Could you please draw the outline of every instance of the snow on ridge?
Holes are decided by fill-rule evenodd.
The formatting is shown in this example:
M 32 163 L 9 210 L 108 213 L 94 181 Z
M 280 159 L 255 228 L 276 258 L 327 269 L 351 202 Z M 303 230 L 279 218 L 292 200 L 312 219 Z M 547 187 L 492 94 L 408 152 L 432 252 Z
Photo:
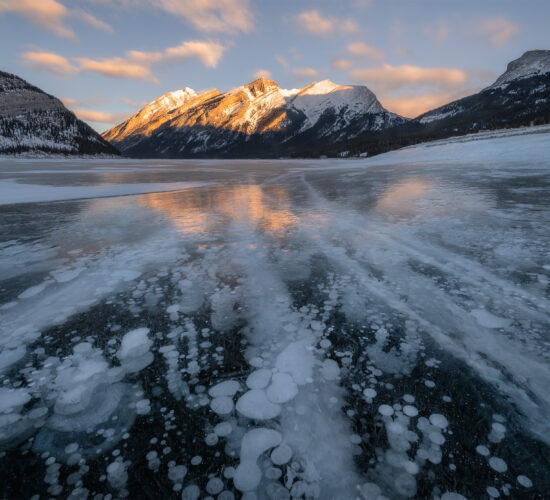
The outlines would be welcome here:
M 302 128 L 313 126 L 327 109 L 333 109 L 338 113 L 346 108 L 344 115 L 344 119 L 347 125 L 357 115 L 362 114 L 383 112 L 384 110 L 373 93 L 365 86 L 337 85 L 328 79 L 308 85 L 294 93 L 294 89 L 285 91 L 289 98 L 289 105 L 302 112 L 306 115 L 307 119 Z
M 533 50 L 525 53 L 519 58 L 509 63 L 505 72 L 490 86 L 485 90 L 494 89 L 500 87 L 515 80 L 519 80 L 531 77 L 550 73 L 550 50 Z
M 452 107 L 446 111 L 442 111 L 438 113 L 432 112 L 434 114 L 429 114 L 425 116 L 418 121 L 423 124 L 430 123 L 434 121 L 441 120 L 446 118 L 451 117 L 463 111 L 464 108 L 459 106 L 460 107 Z
M 161 112 L 168 112 L 180 106 L 191 99 L 198 96 L 198 92 L 188 87 L 179 90 L 168 92 L 147 105 L 134 116 L 140 116 L 141 119 L 146 119 Z

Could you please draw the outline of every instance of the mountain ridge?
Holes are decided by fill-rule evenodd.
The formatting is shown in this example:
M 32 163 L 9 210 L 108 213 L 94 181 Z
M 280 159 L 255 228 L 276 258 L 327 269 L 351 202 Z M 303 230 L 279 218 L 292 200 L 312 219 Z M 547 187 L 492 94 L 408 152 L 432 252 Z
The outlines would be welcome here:
M 506 70 L 503 74 L 499 76 L 493 84 L 485 89 L 486 90 L 499 87 L 512 81 L 550 73 L 550 50 L 541 50 L 537 49 L 528 51 L 518 58 L 508 63 Z
M 407 120 L 385 110 L 371 91 L 366 86 L 338 85 L 326 80 L 312 83 L 299 89 L 282 89 L 275 81 L 264 78 L 260 78 L 222 93 L 214 89 L 174 106 L 170 103 L 156 118 L 145 123 L 137 124 L 146 113 L 148 108 L 164 96 L 150 103 L 127 120 L 104 133 L 103 137 L 114 142 L 124 153 L 133 156 L 147 156 L 184 157 L 211 154 L 225 156 L 255 154 L 260 150 L 271 151 L 278 149 L 278 155 L 291 152 L 300 149 L 300 137 L 315 142 L 353 137 L 367 129 L 375 131 Z

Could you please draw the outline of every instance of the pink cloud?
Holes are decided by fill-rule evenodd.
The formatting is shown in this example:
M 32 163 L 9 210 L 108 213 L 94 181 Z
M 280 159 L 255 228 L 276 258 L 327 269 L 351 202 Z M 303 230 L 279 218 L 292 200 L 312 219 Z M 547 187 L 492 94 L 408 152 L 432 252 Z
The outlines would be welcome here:
M 150 0 L 151 4 L 173 14 L 183 18 L 189 22 L 198 30 L 209 33 L 218 33 L 235 34 L 239 32 L 249 33 L 254 28 L 253 17 L 248 0 L 188 0 L 184 1 L 178 0 Z
M 75 33 L 69 28 L 64 25 L 64 22 L 69 15 L 69 10 L 63 5 L 55 0 L 0 0 L 0 14 L 5 13 L 14 13 L 39 26 L 61 37 L 76 39 Z
M 444 42 L 449 36 L 450 32 L 450 28 L 448 22 L 442 19 L 438 19 L 435 23 L 425 26 L 424 30 L 425 34 L 434 39 L 438 44 Z
M 519 34 L 520 28 L 517 24 L 504 17 L 500 16 L 500 17 L 491 18 L 484 21 L 481 24 L 478 31 L 479 35 L 493 45 L 498 47 L 504 45 L 511 39 Z
M 113 31 L 112 27 L 91 14 L 80 9 L 69 10 L 65 5 L 55 0 L 0 0 L 0 15 L 7 13 L 15 14 L 38 26 L 43 28 L 58 36 L 73 39 L 77 39 L 76 35 L 72 29 L 66 26 L 65 22 L 70 18 L 76 18 L 94 28 L 100 30 L 112 33 Z
M 282 66 L 284 69 L 288 69 L 289 68 L 289 64 L 287 60 L 281 56 L 280 55 L 276 55 L 275 58 L 278 64 Z
M 295 68 L 292 72 L 293 74 L 299 78 L 314 78 L 318 77 L 319 73 L 318 71 L 312 68 L 307 67 L 305 68 Z
M 71 11 L 71 16 L 77 18 L 82 22 L 98 30 L 104 31 L 110 33 L 114 32 L 113 28 L 108 24 L 98 19 L 91 14 L 80 9 L 75 10 Z
M 413 118 L 429 110 L 434 109 L 450 102 L 453 100 L 447 93 L 432 93 L 430 94 L 417 95 L 400 97 L 386 97 L 380 98 L 380 102 L 385 108 L 402 116 L 410 118 Z
M 334 58 L 331 62 L 331 66 L 336 69 L 342 70 L 346 70 L 350 68 L 352 65 L 351 61 L 345 59 L 339 58 Z
M 427 85 L 431 86 L 448 85 L 460 85 L 466 82 L 467 78 L 467 74 L 462 70 L 454 68 L 427 68 L 409 65 L 393 66 L 385 64 L 379 68 L 354 70 L 351 74 L 354 79 L 384 90 L 394 90 L 412 85 Z
M 76 72 L 79 68 L 72 66 L 66 58 L 57 54 L 48 52 L 27 52 L 22 54 L 23 62 L 26 66 L 39 71 L 47 71 L 62 75 L 68 75 Z
M 150 65 L 145 63 L 135 62 L 129 59 L 118 57 L 112 57 L 99 60 L 95 60 L 87 58 L 74 58 L 79 64 L 79 71 L 96 73 L 105 76 L 113 78 L 125 78 L 137 80 L 148 81 L 159 84 L 159 80 L 153 76 Z
M 263 69 L 259 69 L 253 75 L 255 79 L 262 78 L 271 79 L 272 77 L 272 73 L 268 70 Z
M 210 41 L 187 41 L 176 47 L 166 49 L 164 53 L 164 60 L 183 59 L 194 57 L 200 60 L 205 67 L 215 68 L 222 56 L 226 48 L 218 43 Z
M 152 52 L 130 51 L 126 53 L 124 57 L 113 57 L 98 59 L 79 57 L 73 59 L 77 66 L 71 65 L 67 59 L 57 54 L 45 52 L 29 52 L 22 54 L 24 64 L 38 70 L 44 70 L 63 75 L 79 72 L 87 72 L 99 74 L 108 77 L 129 79 L 159 83 L 153 72 L 152 67 L 154 63 L 165 63 L 192 58 L 198 59 L 204 66 L 212 68 L 216 67 L 226 48 L 216 42 L 204 41 L 186 41 L 175 47 L 168 48 L 161 52 Z
M 355 42 L 347 45 L 347 51 L 352 55 L 364 57 L 373 59 L 378 60 L 385 60 L 385 54 L 382 50 L 375 47 L 369 45 L 363 42 Z
M 357 24 L 352 19 L 341 19 L 322 15 L 318 9 L 314 9 L 312 10 L 304 11 L 293 18 L 300 28 L 311 34 L 318 36 L 331 36 L 336 33 L 343 34 L 347 34 L 352 33 L 358 30 Z
M 114 124 L 120 123 L 124 121 L 132 115 L 128 113 L 111 113 L 92 110 L 76 109 L 72 111 L 79 119 L 91 122 Z

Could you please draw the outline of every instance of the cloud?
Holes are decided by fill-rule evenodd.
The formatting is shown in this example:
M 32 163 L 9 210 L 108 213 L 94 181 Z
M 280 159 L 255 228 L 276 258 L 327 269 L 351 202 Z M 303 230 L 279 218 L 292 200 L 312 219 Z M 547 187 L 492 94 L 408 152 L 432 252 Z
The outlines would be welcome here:
M 408 118 L 414 118 L 425 112 L 436 108 L 452 101 L 447 94 L 434 93 L 432 94 L 428 94 L 400 97 L 390 97 L 380 98 L 380 101 L 383 106 L 390 111 Z
M 341 19 L 328 16 L 324 16 L 316 9 L 304 11 L 293 18 L 300 28 L 311 34 L 318 36 L 331 36 L 336 33 L 343 34 L 348 34 L 359 30 L 357 25 L 352 19 Z
M 147 101 L 143 101 L 139 102 L 133 101 L 133 100 L 126 97 L 121 97 L 120 101 L 134 108 L 140 109 L 147 105 L 148 103 Z
M 44 70 L 63 75 L 79 72 L 90 72 L 113 78 L 122 78 L 159 83 L 152 70 L 152 63 L 165 63 L 192 58 L 198 59 L 204 66 L 212 68 L 216 67 L 226 48 L 216 42 L 194 41 L 186 41 L 175 47 L 168 48 L 161 52 L 152 52 L 130 51 L 126 53 L 124 57 L 113 57 L 96 60 L 91 58 L 79 57 L 73 59 L 77 66 L 72 65 L 66 58 L 57 54 L 46 52 L 27 52 L 22 55 L 24 64 L 34 69 Z
M 439 19 L 435 23 L 425 26 L 424 30 L 425 34 L 434 39 L 438 44 L 441 43 L 447 39 L 450 33 L 450 29 L 448 24 L 445 20 Z
M 72 66 L 66 58 L 57 54 L 48 52 L 24 52 L 22 55 L 24 65 L 39 71 L 47 71 L 62 75 L 69 75 L 78 71 L 78 68 Z
M 4 13 L 13 13 L 36 25 L 45 29 L 58 36 L 75 40 L 78 38 L 73 30 L 66 26 L 65 23 L 69 18 L 75 18 L 88 25 L 96 29 L 112 33 L 113 31 L 112 27 L 91 14 L 80 9 L 76 9 L 70 10 L 61 3 L 56 0 L 0 0 L 0 16 Z
M 296 68 L 294 69 L 293 69 L 292 73 L 299 78 L 314 78 L 318 77 L 319 73 L 318 71 L 312 68 Z
M 289 68 L 289 64 L 286 60 L 286 59 L 279 55 L 276 55 L 275 58 L 278 64 L 281 65 L 284 69 L 288 69 Z
M 80 119 L 89 122 L 107 124 L 116 124 L 124 121 L 132 115 L 129 113 L 112 113 L 89 109 L 82 109 L 82 107 L 92 106 L 96 106 L 109 101 L 109 99 L 100 95 L 99 95 L 81 100 L 68 97 L 60 99 L 64 105 L 68 108 Z
M 71 16 L 77 18 L 82 22 L 98 30 L 101 30 L 110 33 L 114 33 L 113 28 L 108 24 L 98 19 L 91 14 L 80 9 L 76 9 L 71 12 Z
M 73 112 L 79 119 L 91 122 L 114 124 L 120 123 L 124 121 L 132 115 L 128 113 L 111 113 L 100 111 L 80 109 L 74 109 Z
M 460 85 L 466 82 L 467 78 L 467 74 L 462 70 L 453 68 L 426 68 L 408 65 L 392 66 L 385 63 L 382 67 L 373 69 L 361 69 L 352 71 L 351 75 L 355 80 L 364 82 L 377 88 L 385 91 L 394 90 L 413 85 L 420 86 Z
M 201 61 L 204 66 L 212 68 L 216 67 L 226 48 L 218 43 L 210 41 L 209 42 L 201 41 L 187 41 L 176 47 L 166 49 L 164 56 L 164 59 L 169 60 L 186 59 L 184 58 L 195 57 Z
M 73 107 L 79 105 L 80 100 L 79 102 L 77 99 L 71 98 L 60 98 L 61 102 L 67 107 Z
M 410 95 L 398 97 L 384 97 L 380 98 L 380 102 L 385 108 L 402 116 L 410 118 L 416 117 L 430 110 L 437 108 L 462 97 L 476 93 L 480 89 L 463 89 L 456 92 L 449 92 L 445 91 L 429 93 L 417 95 Z
M 351 61 L 339 58 L 333 58 L 331 62 L 331 66 L 336 69 L 342 70 L 346 70 L 350 68 L 352 65 Z
M 209 33 L 217 33 L 236 34 L 239 32 L 247 33 L 253 30 L 254 25 L 252 12 L 249 6 L 249 0 L 150 0 L 151 4 L 165 11 L 183 18 L 189 22 L 198 30 Z
M 272 73 L 268 70 L 262 69 L 260 69 L 253 74 L 254 78 L 259 79 L 257 78 L 262 78 L 271 79 L 272 77 Z
M 110 102 L 107 97 L 99 95 L 95 95 L 97 96 L 87 98 L 82 100 L 75 99 L 70 97 L 60 98 L 62 102 L 66 107 L 71 108 L 87 106 L 96 106 L 102 103 Z
M 480 37 L 486 40 L 494 46 L 499 47 L 507 43 L 511 39 L 519 34 L 520 30 L 519 26 L 510 20 L 504 17 L 496 17 L 494 18 L 487 19 L 480 24 L 478 31 Z
M 0 15 L 4 13 L 14 13 L 36 25 L 41 27 L 49 31 L 58 36 L 72 39 L 76 39 L 75 33 L 69 28 L 64 25 L 64 21 L 69 15 L 69 10 L 63 5 L 55 0 L 0 0 Z
M 79 71 L 95 73 L 112 78 L 129 79 L 147 81 L 159 84 L 158 79 L 153 76 L 150 65 L 147 63 L 136 62 L 131 59 L 116 57 L 99 60 L 95 60 L 87 58 L 74 58 L 79 64 Z
M 394 66 L 386 64 L 378 68 L 356 70 L 351 72 L 352 78 L 369 86 L 376 94 L 384 107 L 403 116 L 413 117 L 457 99 L 475 92 L 477 90 L 465 89 L 465 83 L 470 81 L 470 75 L 464 71 L 456 68 L 428 67 L 421 67 L 408 65 Z
M 351 5 L 353 7 L 359 9 L 363 9 L 368 8 L 372 6 L 372 0 L 354 0 Z
M 372 46 L 368 45 L 363 42 L 355 42 L 347 45 L 347 51 L 352 55 L 364 57 L 379 60 L 385 60 L 385 54 L 382 50 Z

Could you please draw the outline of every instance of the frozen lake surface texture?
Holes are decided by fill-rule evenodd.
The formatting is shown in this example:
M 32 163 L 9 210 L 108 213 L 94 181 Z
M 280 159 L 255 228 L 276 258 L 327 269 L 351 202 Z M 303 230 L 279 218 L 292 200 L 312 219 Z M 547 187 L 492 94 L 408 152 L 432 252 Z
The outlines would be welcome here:
M 453 140 L 401 150 L 365 160 L 269 161 L 0 160 L 0 485 L 2 498 L 76 498 L 360 499 L 550 499 L 550 133 L 544 129 L 531 134 Z

